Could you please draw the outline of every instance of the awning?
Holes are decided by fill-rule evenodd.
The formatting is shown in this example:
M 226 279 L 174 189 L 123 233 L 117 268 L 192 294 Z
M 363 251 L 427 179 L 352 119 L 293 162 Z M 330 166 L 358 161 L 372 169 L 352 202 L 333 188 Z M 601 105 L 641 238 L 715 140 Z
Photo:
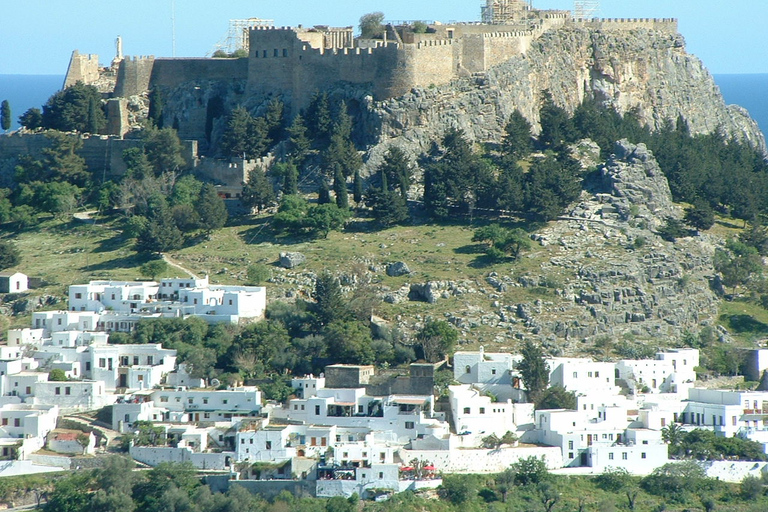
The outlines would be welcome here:
M 393 403 L 409 405 L 423 405 L 428 400 L 425 398 L 394 398 L 392 401 Z

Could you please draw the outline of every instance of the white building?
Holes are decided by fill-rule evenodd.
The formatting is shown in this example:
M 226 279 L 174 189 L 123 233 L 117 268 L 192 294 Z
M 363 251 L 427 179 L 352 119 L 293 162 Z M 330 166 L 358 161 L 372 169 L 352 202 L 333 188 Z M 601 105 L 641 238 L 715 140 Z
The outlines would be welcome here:
M 608 362 L 598 362 L 585 358 L 555 358 L 548 361 L 550 372 L 550 386 L 562 386 L 567 390 L 579 394 L 591 393 L 595 394 L 614 395 L 619 393 L 620 389 L 614 382 L 615 364 Z
M 647 388 L 648 393 L 678 393 L 686 397 L 689 388 L 694 386 L 696 379 L 695 367 L 699 366 L 699 351 L 695 349 L 669 349 L 669 350 L 657 353 L 655 359 L 643 360 L 622 360 L 616 364 L 616 378 L 625 380 L 632 389 L 636 388 L 640 390 Z
M 56 405 L 7 404 L 0 407 L 0 441 L 3 457 L 25 459 L 32 453 L 42 448 L 45 444 L 45 438 L 56 426 L 59 410 Z
M 29 287 L 29 280 L 27 275 L 19 272 L 13 273 L 0 273 L 0 293 L 20 293 L 28 291 Z
M 510 400 L 502 402 L 494 402 L 491 397 L 484 394 L 468 385 L 460 385 L 458 386 L 449 386 L 449 399 L 456 432 L 463 435 L 474 434 L 481 436 L 493 434 L 502 437 L 507 431 L 516 432 L 520 426 L 533 424 L 534 419 L 533 411 L 534 407 L 532 403 L 514 403 Z
M 164 389 L 135 394 L 124 399 L 120 399 L 112 408 L 112 424 L 114 429 L 123 432 L 129 432 L 136 421 L 191 423 L 211 423 L 225 421 L 231 422 L 241 418 L 251 418 L 260 416 L 262 398 L 261 393 L 256 387 L 246 386 L 223 390 L 190 390 L 186 388 Z
M 69 310 L 74 311 L 89 311 L 99 313 L 98 329 L 108 331 L 131 331 L 139 319 L 164 317 L 173 318 L 198 316 L 211 323 L 220 322 L 236 323 L 242 319 L 259 318 L 263 316 L 266 305 L 266 289 L 262 287 L 210 285 L 207 278 L 164 279 L 159 282 L 139 282 L 93 281 L 88 284 L 71 286 L 69 292 Z

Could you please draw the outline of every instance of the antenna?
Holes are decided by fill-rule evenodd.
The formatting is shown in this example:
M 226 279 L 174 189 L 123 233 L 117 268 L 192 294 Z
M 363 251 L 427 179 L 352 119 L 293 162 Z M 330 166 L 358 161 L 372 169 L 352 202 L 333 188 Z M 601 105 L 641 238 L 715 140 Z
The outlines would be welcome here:
M 172 32 L 172 57 L 176 57 L 176 29 L 175 6 L 175 0 L 171 0 L 171 10 Z
M 597 17 L 600 10 L 600 4 L 599 0 L 575 0 L 574 3 L 573 18 L 579 20 L 585 20 Z

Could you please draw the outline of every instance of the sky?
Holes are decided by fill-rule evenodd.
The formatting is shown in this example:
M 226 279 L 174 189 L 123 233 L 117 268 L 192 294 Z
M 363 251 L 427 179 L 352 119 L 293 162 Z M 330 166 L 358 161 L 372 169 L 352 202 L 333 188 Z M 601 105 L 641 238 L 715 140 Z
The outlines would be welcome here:
M 169 57 L 174 55 L 174 12 L 175 16 L 175 57 L 197 57 L 206 55 L 227 35 L 229 19 L 257 18 L 272 19 L 277 26 L 314 25 L 355 26 L 362 14 L 383 10 L 387 20 L 411 20 L 470 21 L 479 20 L 481 0 L 222 0 L 215 2 L 207 0 L 1 0 L 2 26 L 0 30 L 0 74 L 49 74 L 64 75 L 73 50 L 99 55 L 101 63 L 107 65 L 115 55 L 115 38 L 121 35 L 125 55 L 151 55 Z M 698 56 L 713 74 L 768 73 L 768 32 L 763 28 L 768 15 L 768 0 L 739 0 L 731 2 L 719 0 L 601 0 L 601 17 L 678 17 L 680 31 L 686 38 L 688 51 Z M 572 9 L 573 0 L 533 0 L 533 6 L 540 9 Z

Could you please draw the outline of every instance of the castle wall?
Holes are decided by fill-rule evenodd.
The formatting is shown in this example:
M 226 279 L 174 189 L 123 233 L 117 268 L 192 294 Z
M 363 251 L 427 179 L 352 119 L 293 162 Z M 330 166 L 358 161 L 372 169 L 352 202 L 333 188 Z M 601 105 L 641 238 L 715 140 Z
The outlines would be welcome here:
M 87 84 L 91 84 L 99 80 L 99 72 L 98 55 L 92 54 L 81 54 L 75 49 L 72 54 L 63 87 L 66 88 L 75 85 L 78 81 Z
M 456 48 L 451 40 L 422 42 L 416 45 L 406 45 L 404 49 L 405 59 L 404 66 L 411 69 L 412 87 L 426 87 L 446 83 L 453 79 L 456 73 L 454 64 Z
M 246 80 L 248 71 L 248 58 L 237 59 L 187 58 L 159 58 L 154 60 L 154 64 L 151 70 L 151 76 L 147 84 L 147 88 L 158 86 L 171 88 L 176 87 L 186 82 L 197 81 L 225 81 Z
M 106 133 L 110 135 L 114 135 L 122 138 L 130 129 L 130 124 L 128 116 L 128 100 L 124 98 L 111 98 L 106 103 L 106 116 L 107 120 Z
M 85 159 L 86 166 L 96 180 L 107 179 L 121 176 L 127 171 L 122 155 L 124 150 L 135 147 L 141 147 L 141 139 L 122 139 L 110 136 L 94 136 L 82 137 L 83 146 L 77 153 Z M 0 155 L 7 157 L 26 155 L 39 159 L 43 157 L 43 150 L 51 146 L 51 141 L 43 133 L 38 134 L 16 134 L 0 137 Z M 188 140 L 182 140 L 182 155 L 188 168 L 194 166 L 197 156 L 197 142 Z
M 623 30 L 644 29 L 657 30 L 667 32 L 674 34 L 678 34 L 678 20 L 673 18 L 662 18 L 658 19 L 650 18 L 619 18 L 615 19 L 607 18 L 605 19 L 577 20 L 571 20 L 577 27 L 581 27 L 598 30 Z
M 348 82 L 356 84 L 371 84 L 372 91 L 377 98 L 389 97 L 388 91 L 402 79 L 394 75 L 398 59 L 398 48 L 394 44 L 375 49 L 347 48 L 332 50 L 317 48 L 301 39 L 312 33 L 300 33 L 288 28 L 255 28 L 251 31 L 250 50 L 250 60 L 248 72 L 248 92 L 253 93 L 275 93 L 291 95 L 293 109 L 305 106 L 315 91 L 325 89 L 336 82 Z
M 150 78 L 155 60 L 153 56 L 145 57 L 129 57 L 124 58 L 121 62 L 118 69 L 117 80 L 114 92 L 115 97 L 127 97 L 144 93 L 149 89 Z

